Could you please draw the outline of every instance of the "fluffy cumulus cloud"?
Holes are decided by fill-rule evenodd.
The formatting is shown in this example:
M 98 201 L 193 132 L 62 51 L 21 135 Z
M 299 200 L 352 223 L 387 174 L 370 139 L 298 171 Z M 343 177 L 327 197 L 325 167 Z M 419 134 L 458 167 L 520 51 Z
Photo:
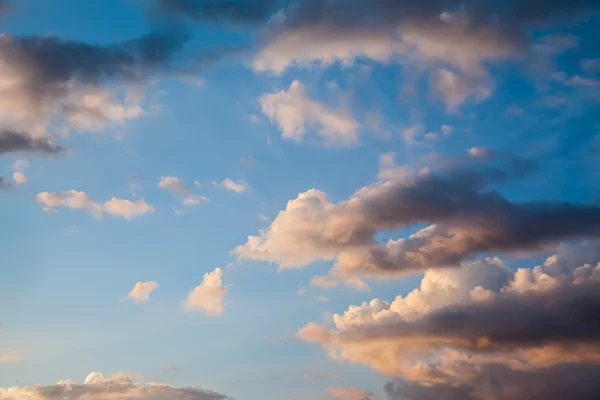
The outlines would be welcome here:
M 278 124 L 284 139 L 300 142 L 305 140 L 306 136 L 313 130 L 324 145 L 331 147 L 352 145 L 357 144 L 359 125 L 344 108 L 332 108 L 314 100 L 309 97 L 303 84 L 298 81 L 294 81 L 289 88 L 275 93 L 263 95 L 260 100 L 263 113 Z
M 104 202 L 98 202 L 92 199 L 87 193 L 73 190 L 62 192 L 41 192 L 36 195 L 36 201 L 44 206 L 44 212 L 55 212 L 58 207 L 80 210 L 86 211 L 96 218 L 100 218 L 105 214 L 123 218 L 129 220 L 155 211 L 154 207 L 143 200 L 139 200 L 133 201 L 124 199 L 114 198 Z
M 332 316 L 333 330 L 311 322 L 298 332 L 299 338 L 322 345 L 332 358 L 366 364 L 386 375 L 397 378 L 385 388 L 392 399 L 483 399 L 562 398 L 569 392 L 581 394 L 582 398 L 596 398 L 600 393 L 600 387 L 587 379 L 600 369 L 600 349 L 598 317 L 600 310 L 600 251 L 597 243 L 589 243 L 577 248 L 563 247 L 559 253 L 547 258 L 543 264 L 532 268 L 509 269 L 497 258 L 483 259 L 457 269 L 427 270 L 419 288 L 390 302 L 377 299 Z M 536 382 L 562 375 L 574 378 L 551 384 L 546 388 L 539 388 Z
M 135 284 L 133 288 L 123 300 L 131 300 L 135 302 L 145 302 L 150 300 L 151 293 L 155 291 L 159 286 L 157 282 L 153 281 L 149 281 L 145 282 L 140 281 Z
M 527 161 L 481 149 L 471 149 L 466 157 L 442 161 L 426 169 L 392 169 L 384 177 L 388 178 L 362 188 L 345 201 L 333 203 L 323 191 L 312 189 L 289 201 L 285 209 L 279 213 L 270 226 L 249 237 L 246 243 L 235 248 L 234 252 L 240 259 L 261 260 L 277 263 L 282 268 L 300 268 L 318 260 L 336 260 L 333 268 L 329 277 L 364 288 L 360 277 L 395 276 L 431 268 L 458 267 L 464 262 L 483 252 L 506 252 L 543 250 L 567 239 L 599 235 L 600 208 L 596 205 L 576 205 L 543 201 L 522 203 L 509 200 L 490 188 L 492 184 L 524 176 L 534 169 L 535 165 Z M 396 230 L 418 223 L 429 225 L 406 238 L 392 239 L 384 243 L 376 241 L 376 234 Z
M 224 400 L 231 399 L 226 395 L 198 388 L 188 387 L 178 388 L 166 384 L 152 383 L 136 383 L 129 374 L 123 373 L 118 374 L 113 377 L 105 377 L 99 373 L 95 372 L 88 375 L 83 384 L 79 384 L 70 380 L 60 381 L 56 384 L 45 386 L 41 385 L 24 387 L 10 387 L 5 389 L 0 386 L 0 400 L 53 400 L 57 399 L 66 400 L 89 399 L 115 400 L 120 399 L 143 400 Z
M 360 389 L 354 386 L 350 386 L 345 388 L 336 387 L 328 388 L 327 391 L 331 399 L 352 400 L 371 400 L 374 398 L 374 394 L 369 391 L 364 389 Z
M 203 282 L 198 286 L 193 289 L 183 303 L 184 308 L 188 311 L 201 311 L 209 315 L 218 316 L 222 314 L 224 310 L 224 299 L 230 288 L 225 286 L 222 281 L 222 270 L 218 267 L 213 271 L 205 274 L 203 278 Z

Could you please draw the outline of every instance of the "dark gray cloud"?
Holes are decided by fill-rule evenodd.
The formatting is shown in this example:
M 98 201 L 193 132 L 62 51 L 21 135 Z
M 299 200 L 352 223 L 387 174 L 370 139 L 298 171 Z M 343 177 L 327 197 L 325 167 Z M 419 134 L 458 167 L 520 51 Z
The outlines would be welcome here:
M 507 366 L 499 364 L 486 364 L 469 383 L 457 385 L 445 384 L 437 384 L 425 385 L 398 379 L 387 383 L 384 389 L 390 400 L 539 400 L 561 400 L 568 399 L 591 400 L 600 398 L 600 382 L 597 378 L 600 373 L 600 365 L 589 363 L 570 363 L 556 365 L 548 368 L 525 371 L 514 370 Z
M 167 68 L 175 53 L 180 50 L 189 38 L 187 32 L 180 28 L 171 28 L 161 32 L 154 32 L 139 38 L 112 45 L 101 45 L 62 39 L 50 36 L 14 37 L 7 36 L 0 40 L 0 50 L 3 59 L 8 59 L 14 64 L 19 64 L 30 76 L 31 84 L 41 85 L 38 90 L 44 90 L 50 85 L 75 80 L 92 84 L 101 84 L 105 79 L 130 80 L 141 79 L 147 74 L 163 68 Z
M 0 131 L 0 155 L 6 153 L 30 152 L 44 154 L 58 154 L 64 150 L 62 147 L 51 144 L 46 138 L 34 138 L 26 133 L 9 130 Z
M 0 0 L 0 17 L 11 11 L 14 6 L 14 4 L 12 0 Z
M 5 178 L 1 177 L 0 178 L 0 190 L 2 190 L 7 189 L 12 187 L 12 185 L 9 181 L 8 183 Z M 1 326 L 0 324 L 0 328 L 1 330 Z
M 458 347 L 464 347 L 472 351 L 486 352 L 519 348 L 530 348 L 551 345 L 600 344 L 600 285 L 596 282 L 587 282 L 576 285 L 566 284 L 552 290 L 498 293 L 492 300 L 449 306 L 432 312 L 414 321 L 401 320 L 382 324 L 342 334 L 343 340 L 361 342 L 367 340 L 393 338 L 411 338 L 433 342 L 454 343 Z M 482 338 L 486 338 L 486 346 L 482 346 L 479 342 Z

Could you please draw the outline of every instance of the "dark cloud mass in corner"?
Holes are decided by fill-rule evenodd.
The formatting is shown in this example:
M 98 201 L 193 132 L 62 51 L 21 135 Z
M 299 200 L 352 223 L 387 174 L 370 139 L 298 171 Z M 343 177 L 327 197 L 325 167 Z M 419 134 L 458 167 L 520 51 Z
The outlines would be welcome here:
M 452 306 L 440 309 L 414 321 L 400 321 L 348 334 L 345 339 L 361 341 L 370 338 L 418 338 L 424 340 L 461 343 L 458 347 L 467 347 L 474 352 L 504 349 L 508 350 L 518 347 L 538 347 L 549 344 L 573 345 L 579 343 L 600 344 L 600 297 L 599 286 L 596 282 L 577 285 L 566 285 L 550 291 L 535 292 L 528 294 L 512 293 L 500 294 L 491 301 Z M 488 346 L 480 347 L 477 341 L 481 338 L 487 338 Z
M 65 150 L 62 147 L 51 144 L 46 138 L 35 138 L 25 133 L 11 130 L 2 130 L 0 133 L 0 154 L 11 153 L 28 152 L 44 154 L 57 154 Z
M 445 383 L 427 385 L 398 379 L 388 382 L 385 386 L 385 391 L 390 400 L 558 400 L 572 399 L 583 400 L 594 400 L 600 398 L 600 382 L 597 378 L 600 374 L 600 366 L 592 363 L 565 363 L 546 368 L 523 371 L 514 370 L 507 366 L 499 364 L 488 364 L 482 367 L 468 384 L 453 385 Z

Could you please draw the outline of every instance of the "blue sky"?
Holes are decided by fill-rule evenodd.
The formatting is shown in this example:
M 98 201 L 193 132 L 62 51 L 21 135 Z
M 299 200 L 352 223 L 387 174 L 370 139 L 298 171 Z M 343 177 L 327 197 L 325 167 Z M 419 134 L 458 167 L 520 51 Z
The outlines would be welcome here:
M 282 265 L 291 254 L 274 248 L 288 239 L 271 236 L 263 243 L 271 254 L 260 256 L 249 246 L 240 253 L 231 252 L 270 225 L 289 202 L 313 187 L 327 194 L 332 203 L 344 202 L 360 189 L 380 181 L 383 154 L 395 153 L 393 165 L 444 170 L 442 160 L 468 158 L 467 150 L 475 148 L 537 163 L 531 173 L 486 185 L 511 202 L 566 202 L 595 211 L 599 202 L 598 166 L 600 85 L 597 16 L 595 8 L 566 22 L 551 20 L 540 27 L 524 24 L 527 38 L 514 53 L 495 55 L 501 44 L 491 44 L 490 57 L 471 56 L 469 40 L 462 44 L 464 67 L 440 57 L 393 55 L 386 62 L 360 53 L 329 63 L 308 55 L 307 65 L 291 64 L 281 71 L 259 71 L 252 64 L 268 46 L 262 22 L 245 26 L 174 16 L 192 37 L 173 62 L 192 68 L 188 76 L 158 69 L 137 85 L 116 79 L 90 83 L 86 88 L 142 89 L 144 95 L 134 101 L 142 113 L 122 120 L 106 117 L 95 131 L 77 126 L 60 126 L 59 114 L 39 132 L 29 131 L 0 115 L 0 127 L 51 140 L 65 150 L 51 155 L 14 151 L 0 152 L 0 175 L 10 184 L 0 192 L 0 247 L 2 254 L 0 286 L 0 355 L 18 353 L 18 359 L 0 364 L 0 387 L 50 385 L 69 378 L 80 384 L 92 370 L 110 376 L 123 371 L 177 387 L 198 386 L 241 399 L 325 399 L 335 395 L 327 388 L 354 386 L 372 392 L 372 398 L 385 399 L 384 383 L 398 377 L 365 360 L 327 357 L 327 343 L 313 344 L 295 334 L 310 322 L 332 327 L 331 315 L 376 298 L 391 302 L 419 287 L 424 271 L 435 266 L 389 276 L 365 273 L 368 292 L 342 282 L 331 288 L 310 286 L 313 275 L 330 276 L 337 254 L 311 257 L 308 265 L 286 270 Z M 2 17 L 2 30 L 12 37 L 56 37 L 100 46 L 118 44 L 164 27 L 163 15 L 144 1 L 21 0 Z M 459 261 L 465 264 L 484 256 L 500 256 L 511 270 L 538 265 L 564 245 L 595 238 L 592 228 L 522 248 L 484 248 Z M 265 96 L 291 90 L 294 81 L 300 82 L 306 96 L 295 103 L 306 131 L 299 141 L 285 138 L 285 108 L 270 115 L 263 105 Z M 219 266 L 222 270 L 222 312 L 215 315 L 200 305 L 186 311 L 181 302 Z M 152 209 L 131 218 L 107 211 L 105 202 L 112 198 L 142 201 Z M 44 191 L 62 198 L 69 189 L 87 193 L 91 202 L 79 210 L 41 198 Z M 406 237 L 431 223 L 417 218 L 417 223 L 376 230 L 379 242 Z M 433 82 L 444 68 L 463 75 L 469 95 L 461 96 L 458 82 L 444 94 Z M 197 56 L 234 46 L 245 48 L 200 69 L 192 62 Z M 138 282 L 158 282 L 148 301 L 123 300 Z M 352 131 L 358 136 L 354 143 L 331 146 L 317 135 Z M 158 187 L 162 177 L 176 177 L 186 188 L 179 192 Z M 333 118 L 355 121 L 357 129 L 329 127 Z M 186 196 L 207 196 L 199 205 L 181 205 Z M 105 210 L 101 219 L 84 209 L 100 204 Z M 244 186 L 239 193 L 226 187 L 226 178 Z M 331 47 L 347 45 L 323 34 L 321 44 L 331 40 Z M 27 182 L 19 185 L 13 173 L 24 172 Z M 315 249 L 307 247 L 297 251 L 308 256 Z M 128 103 L 121 92 L 118 105 Z M 288 240 L 301 244 L 301 235 Z M 2 60 L 10 56 L 4 45 Z M 470 67 L 486 71 L 470 74 Z M 312 112 L 319 103 L 322 113 Z

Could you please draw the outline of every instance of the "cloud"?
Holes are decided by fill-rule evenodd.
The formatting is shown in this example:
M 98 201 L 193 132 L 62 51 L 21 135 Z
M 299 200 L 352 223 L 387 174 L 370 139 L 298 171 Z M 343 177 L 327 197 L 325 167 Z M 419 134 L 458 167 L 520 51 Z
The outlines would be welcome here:
M 344 313 L 331 316 L 334 329 L 312 323 L 300 330 L 297 336 L 305 340 L 321 344 L 332 358 L 367 364 L 382 373 L 416 383 L 429 385 L 435 383 L 457 386 L 470 383 L 488 365 L 499 365 L 517 371 L 532 371 L 568 363 L 592 363 L 600 365 L 600 328 L 596 316 L 600 309 L 600 254 L 597 242 L 589 245 L 565 249 L 534 268 L 521 268 L 516 271 L 510 270 L 497 257 L 480 260 L 457 269 L 427 270 L 419 288 L 404 296 L 399 296 L 391 303 L 379 299 L 357 306 L 351 306 Z
M 311 99 L 307 94 L 304 85 L 298 81 L 294 81 L 289 88 L 275 93 L 263 95 L 260 100 L 263 113 L 278 124 L 284 139 L 300 142 L 304 141 L 307 134 L 307 129 L 314 129 L 323 145 L 329 147 L 335 147 L 355 145 L 358 140 L 358 134 L 359 124 L 343 109 L 334 109 Z
M 27 183 L 28 181 L 23 171 L 27 168 L 28 168 L 29 164 L 28 161 L 24 160 L 18 160 L 13 163 L 12 167 L 13 171 L 14 171 L 12 176 L 15 183 L 15 185 L 19 186 Z
M 190 195 L 185 197 L 182 201 L 183 205 L 190 206 L 196 206 L 202 203 L 210 202 L 209 201 L 208 197 L 202 195 L 197 195 L 193 194 L 195 195 Z
M 22 358 L 20 354 L 16 352 L 11 352 L 4 354 L 0 354 L 0 364 L 17 363 L 22 361 Z M 1 394 L 1 390 L 0 388 L 0 392 Z
M 15 131 L 9 129 L 0 130 L 0 154 L 11 153 L 22 153 L 26 152 L 42 154 L 57 154 L 63 151 L 62 147 L 53 145 L 45 138 L 35 138 L 26 133 Z
M 189 293 L 187 298 L 183 303 L 184 310 L 191 311 L 200 310 L 209 315 L 218 316 L 222 314 L 224 310 L 224 306 L 223 301 L 225 296 L 229 290 L 229 287 L 223 285 L 222 280 L 222 270 L 218 267 L 212 272 L 206 273 L 203 278 L 203 282 Z
M 178 177 L 170 176 L 164 176 L 160 178 L 158 186 L 159 188 L 167 191 L 174 195 L 182 198 L 182 204 L 185 206 L 196 206 L 209 201 L 208 197 L 202 195 L 194 194 L 191 189 L 184 184 Z M 194 181 L 195 186 L 199 186 L 199 181 Z
M 441 95 L 450 111 L 456 111 L 467 99 L 472 97 L 479 101 L 485 100 L 491 93 L 491 88 L 489 84 L 482 84 L 472 83 L 451 70 L 443 69 L 438 69 L 433 75 L 433 84 Z
M 375 395 L 371 392 L 367 390 L 361 389 L 354 386 L 350 386 L 345 388 L 336 387 L 328 388 L 327 391 L 331 399 L 354 400 L 372 400 Z
M 487 364 L 477 371 L 468 382 L 460 385 L 454 385 L 443 383 L 426 385 L 397 379 L 386 384 L 385 390 L 390 400 L 497 400 L 510 399 L 547 400 L 559 400 L 569 398 L 588 400 L 596 399 L 600 394 L 600 385 L 596 377 L 600 372 L 600 366 L 596 364 L 582 363 L 569 363 L 528 371 L 515 370 L 503 365 L 493 364 Z
M 138 38 L 111 45 L 101 45 L 63 39 L 53 36 L 38 36 L 18 37 L 3 33 L 0 37 L 0 87 L 0 127 L 3 131 L 0 149 L 8 148 L 22 151 L 26 150 L 50 153 L 58 152 L 61 148 L 51 146 L 48 141 L 51 125 L 55 133 L 67 133 L 71 131 L 99 131 L 112 124 L 120 124 L 144 114 L 140 104 L 142 96 L 142 88 L 150 79 L 160 73 L 179 73 L 177 67 L 171 65 L 173 55 L 181 49 L 188 39 L 187 33 L 180 29 L 171 29 L 161 32 L 153 32 Z
M 488 70 L 490 62 L 498 62 L 521 56 L 530 51 L 531 32 L 546 27 L 550 20 L 557 22 L 556 15 L 563 17 L 558 22 L 564 22 L 581 11 L 597 11 L 598 7 L 594 0 L 572 2 L 565 0 L 556 5 L 537 1 L 532 5 L 514 0 L 504 6 L 502 2 L 492 2 L 485 9 L 477 4 L 451 0 L 445 1 L 427 0 L 422 2 L 375 0 L 371 2 L 318 0 L 298 3 L 282 8 L 271 19 L 265 42 L 253 58 L 254 71 L 270 71 L 278 74 L 292 67 L 309 68 L 315 66 L 327 66 L 337 63 L 343 66 L 351 65 L 361 58 L 387 64 L 394 63 L 429 73 L 430 85 L 439 91 L 449 110 L 454 111 L 467 100 L 481 101 L 487 98 L 495 86 Z M 554 35 L 543 40 L 535 50 L 552 49 L 554 54 L 573 45 L 574 39 L 566 35 Z
M 19 186 L 27 183 L 29 181 L 28 180 L 23 172 L 19 171 L 13 173 L 13 179 L 15 183 L 15 184 Z
M 325 193 L 315 189 L 308 190 L 289 202 L 268 227 L 233 250 L 240 260 L 260 260 L 278 263 L 281 269 L 300 268 L 319 260 L 336 260 L 329 276 L 364 288 L 364 284 L 356 279 L 360 277 L 391 277 L 432 268 L 455 267 L 483 252 L 541 251 L 557 245 L 562 240 L 599 236 L 600 207 L 593 205 L 575 205 L 541 200 L 527 203 L 511 201 L 488 187 L 492 184 L 521 177 L 531 172 L 535 165 L 527 161 L 481 149 L 471 149 L 467 157 L 444 162 L 410 174 L 378 182 L 360 189 L 347 200 L 334 204 Z M 428 226 L 407 237 L 381 243 L 374 238 L 377 233 L 394 231 L 418 223 Z
M 168 191 L 175 195 L 184 196 L 191 194 L 191 190 L 178 178 L 173 176 L 164 176 L 160 178 L 158 186 L 160 188 Z
M 287 382 L 288 385 L 293 385 L 311 382 L 320 381 L 335 380 L 339 380 L 340 378 L 338 375 L 330 373 L 310 373 L 304 375 L 301 379 L 293 380 Z
M 61 207 L 86 211 L 96 218 L 100 218 L 106 213 L 115 216 L 123 217 L 125 219 L 129 220 L 155 211 L 154 207 L 143 200 L 132 201 L 118 198 L 113 198 L 103 203 L 96 202 L 86 193 L 73 190 L 62 192 L 41 192 L 36 195 L 36 201 L 45 206 L 44 212 L 49 212 L 46 208 L 56 209 L 57 207 Z
M 60 381 L 56 384 L 47 386 L 40 385 L 25 387 L 10 387 L 6 389 L 0 388 L 0 399 L 5 400 L 17 399 L 30 400 L 52 400 L 56 399 L 67 400 L 73 400 L 85 398 L 96 398 L 106 400 L 129 399 L 134 400 L 155 400 L 159 399 L 182 400 L 223 400 L 230 399 L 226 395 L 193 387 L 178 388 L 166 384 L 154 383 L 141 384 L 133 381 L 130 375 L 125 373 L 118 374 L 111 378 L 105 378 L 102 374 L 95 372 L 88 375 L 83 384 L 78 384 L 70 380 Z
M 136 302 L 145 302 L 150 300 L 150 296 L 152 292 L 158 288 L 158 283 L 154 281 L 150 281 L 146 282 L 138 281 L 134 286 L 134 287 L 123 300 L 127 300 L 128 299 L 132 300 Z
M 239 181 L 235 182 L 232 180 L 228 178 L 227 178 L 220 184 L 226 189 L 237 193 L 241 193 L 247 191 L 249 188 L 248 184 L 242 181 Z

